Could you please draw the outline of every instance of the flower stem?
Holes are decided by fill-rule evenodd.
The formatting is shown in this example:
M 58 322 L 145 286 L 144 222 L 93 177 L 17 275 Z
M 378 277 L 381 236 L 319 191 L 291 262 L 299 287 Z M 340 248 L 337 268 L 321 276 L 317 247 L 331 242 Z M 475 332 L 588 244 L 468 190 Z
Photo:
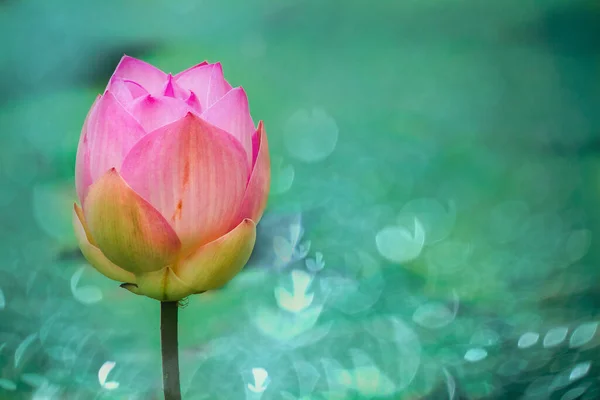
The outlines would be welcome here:
M 181 400 L 179 368 L 178 343 L 178 302 L 161 302 L 161 339 L 162 359 L 163 381 L 164 396 L 165 400 Z

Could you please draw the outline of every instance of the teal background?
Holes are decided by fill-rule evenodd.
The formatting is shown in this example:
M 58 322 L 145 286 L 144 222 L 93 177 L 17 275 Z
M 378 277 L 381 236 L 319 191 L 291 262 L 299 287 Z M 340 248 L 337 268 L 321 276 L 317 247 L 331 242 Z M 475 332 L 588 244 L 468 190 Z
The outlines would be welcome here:
M 82 122 L 96 95 L 101 92 L 124 52 L 174 73 L 206 59 L 222 62 L 227 80 L 246 89 L 255 121 L 265 120 L 273 164 L 271 194 L 255 252 L 247 268 L 224 289 L 190 298 L 179 314 L 183 399 L 477 399 L 500 398 L 553 399 L 600 398 L 598 308 L 600 301 L 598 240 L 600 181 L 599 133 L 600 78 L 600 5 L 582 0 L 495 1 L 453 0 L 305 1 L 5 0 L 0 5 L 0 399 L 160 399 L 159 303 L 127 292 L 88 266 L 77 248 L 71 228 L 75 153 Z

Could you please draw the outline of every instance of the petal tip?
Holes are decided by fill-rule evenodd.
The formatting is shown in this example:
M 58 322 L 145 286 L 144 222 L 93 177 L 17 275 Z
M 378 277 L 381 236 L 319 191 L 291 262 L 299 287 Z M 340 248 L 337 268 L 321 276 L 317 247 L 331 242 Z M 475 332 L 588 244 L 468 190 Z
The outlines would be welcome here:
M 256 223 L 250 218 L 244 218 L 242 222 L 243 225 L 246 226 L 250 227 L 256 225 Z
M 175 97 L 175 92 L 173 78 L 172 74 L 168 73 L 167 80 L 163 93 L 164 96 Z
M 129 291 L 135 294 L 139 294 L 138 291 L 138 285 L 133 283 L 123 283 L 119 285 L 120 287 Z

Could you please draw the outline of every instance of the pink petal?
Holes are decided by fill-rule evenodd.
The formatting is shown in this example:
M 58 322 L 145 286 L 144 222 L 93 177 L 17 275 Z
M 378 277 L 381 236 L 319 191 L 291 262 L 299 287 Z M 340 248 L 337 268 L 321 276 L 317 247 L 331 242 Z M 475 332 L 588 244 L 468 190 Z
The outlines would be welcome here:
M 96 108 L 98 103 L 102 96 L 98 95 L 95 100 L 87 115 L 83 125 L 79 141 L 76 158 L 75 177 L 76 190 L 79 200 L 82 204 L 86 197 L 88 188 L 92 183 L 92 178 L 89 161 L 88 150 L 88 123 L 90 116 Z
M 204 61 L 191 67 L 187 69 L 176 74 L 174 77 L 176 80 L 181 76 L 197 68 L 202 67 L 210 64 L 206 61 Z
M 241 203 L 249 173 L 244 151 L 236 140 L 225 132 L 188 112 L 184 118 L 148 134 L 135 145 L 125 159 L 121 170 L 124 178 L 132 188 L 155 207 L 171 223 L 186 249 L 199 246 L 224 234 L 231 226 Z
M 161 214 L 129 187 L 116 170 L 112 168 L 91 186 L 83 208 L 86 223 L 92 240 L 108 259 L 126 271 L 136 274 L 159 270 L 173 263 L 179 255 L 181 244 L 175 232 Z
M 215 63 L 211 76 L 207 95 L 207 99 L 205 108 L 210 107 L 232 89 L 231 85 L 225 80 L 223 73 L 222 66 L 220 63 Z
M 257 132 L 254 132 L 252 138 L 252 170 L 255 167 L 259 152 L 260 148 L 261 138 L 261 135 L 258 134 L 259 129 Z
M 131 108 L 131 112 L 136 119 L 140 122 L 146 132 L 151 132 L 161 127 L 178 120 L 185 116 L 190 110 L 189 106 L 182 100 L 169 97 L 155 97 L 151 95 L 147 95 L 134 101 Z
M 113 77 L 109 82 L 107 90 L 110 91 L 126 110 L 131 107 L 134 100 L 142 96 L 147 96 L 148 92 L 139 84 L 130 80 L 124 80 L 120 78 Z
M 130 80 L 139 84 L 149 92 L 154 93 L 160 91 L 167 77 L 165 73 L 159 69 L 145 62 L 126 55 L 121 60 L 112 76 L 126 80 Z
M 112 78 L 109 82 L 107 87 L 107 91 L 110 91 L 123 107 L 128 107 L 134 98 L 128 86 L 123 79 L 119 78 Z
M 188 99 L 191 93 L 177 84 L 174 80 L 171 74 L 169 74 L 163 88 L 162 95 L 165 96 L 176 98 L 184 100 Z
M 148 95 L 148 91 L 145 89 L 139 84 L 133 81 L 129 80 L 123 80 L 124 83 L 129 90 L 133 97 L 135 99 L 142 96 Z
M 179 85 L 195 94 L 199 101 L 202 107 L 205 107 L 210 80 L 214 66 L 213 64 L 201 64 L 180 73 L 175 76 L 176 81 Z
M 255 134 L 258 150 L 256 154 L 256 161 L 250 178 L 244 196 L 237 221 L 246 218 L 252 219 L 257 225 L 262 216 L 267 202 L 270 185 L 270 159 L 267 138 L 263 123 L 261 120 Z
M 246 94 L 242 88 L 238 87 L 230 91 L 212 106 L 206 110 L 200 115 L 203 119 L 233 135 L 242 145 L 247 154 L 248 162 L 251 166 L 252 156 L 252 136 L 255 130 L 253 122 L 250 113 Z
M 187 89 L 195 93 L 203 109 L 207 108 L 231 89 L 231 86 L 224 80 L 221 63 L 211 64 L 199 65 L 182 72 L 175 77 L 178 84 Z
M 201 111 L 201 106 L 199 101 L 197 97 L 194 92 L 190 92 L 190 95 L 186 101 L 186 104 L 199 115 Z
M 89 185 L 113 167 L 119 169 L 122 161 L 131 148 L 145 133 L 143 129 L 133 116 L 127 112 L 111 92 L 107 92 L 95 104 L 84 126 L 81 138 L 78 160 L 77 164 L 86 163 L 85 167 L 77 167 L 89 169 L 89 176 L 85 176 L 85 172 L 82 173 L 78 186 L 78 193 L 83 204 Z

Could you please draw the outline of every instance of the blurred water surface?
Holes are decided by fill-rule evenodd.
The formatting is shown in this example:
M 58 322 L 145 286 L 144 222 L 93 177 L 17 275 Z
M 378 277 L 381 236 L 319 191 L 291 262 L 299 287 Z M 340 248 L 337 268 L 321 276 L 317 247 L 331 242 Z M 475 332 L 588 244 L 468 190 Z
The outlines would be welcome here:
M 284 1 L 141 1 L 6 0 L 0 2 L 0 255 L 0 399 L 160 399 L 159 303 L 129 293 L 88 266 L 77 249 L 71 229 L 71 207 L 74 200 L 73 167 L 80 128 L 88 108 L 125 52 L 175 73 L 205 59 L 222 62 L 228 80 L 247 89 L 254 121 L 265 120 L 273 162 L 273 183 L 268 211 L 261 223 L 258 245 L 248 267 L 223 290 L 190 298 L 180 317 L 182 387 L 188 399 L 477 399 L 510 398 L 547 399 L 600 398 L 598 343 L 600 190 L 600 79 L 600 6 L 594 1 L 555 0 L 485 2 L 470 0 Z

